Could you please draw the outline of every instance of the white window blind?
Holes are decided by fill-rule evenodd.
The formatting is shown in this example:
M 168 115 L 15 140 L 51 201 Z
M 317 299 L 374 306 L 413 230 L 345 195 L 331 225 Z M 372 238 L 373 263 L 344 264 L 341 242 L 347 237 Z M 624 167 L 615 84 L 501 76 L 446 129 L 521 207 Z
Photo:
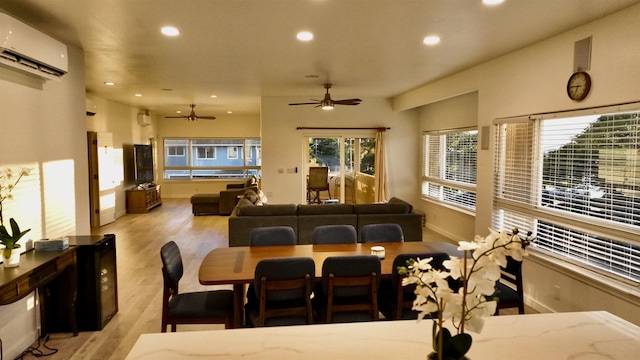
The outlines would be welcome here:
M 536 233 L 537 237 L 534 246 L 573 261 L 636 281 L 640 280 L 640 113 L 636 112 L 621 113 L 559 119 L 542 119 L 519 123 L 501 124 L 497 136 L 493 225 L 497 228 L 518 228 Z
M 423 138 L 423 172 L 422 195 L 426 197 L 468 209 L 475 210 L 476 197 L 475 190 L 477 167 L 476 163 L 477 153 L 477 130 L 459 130 L 445 133 L 424 133 Z

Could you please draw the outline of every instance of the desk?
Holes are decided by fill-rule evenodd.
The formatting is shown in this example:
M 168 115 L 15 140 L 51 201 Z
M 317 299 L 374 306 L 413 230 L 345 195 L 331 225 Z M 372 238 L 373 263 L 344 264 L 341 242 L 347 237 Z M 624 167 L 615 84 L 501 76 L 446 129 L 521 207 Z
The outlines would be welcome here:
M 431 350 L 431 321 L 404 320 L 357 323 L 327 324 L 187 332 L 144 334 L 140 336 L 125 360 L 153 360 L 244 359 L 285 359 L 289 360 L 326 359 L 384 359 L 423 360 Z M 497 316 L 487 318 L 486 324 L 481 334 L 472 333 L 473 344 L 467 356 L 473 360 L 500 359 L 535 360 L 588 359 L 628 360 L 637 358 L 640 353 L 640 328 L 607 312 L 565 313 Z
M 76 250 L 74 246 L 62 251 L 39 251 L 31 250 L 22 254 L 19 267 L 5 268 L 0 264 L 0 305 L 5 305 L 20 300 L 36 289 L 41 288 L 59 277 L 64 275 L 64 281 L 60 282 L 61 287 L 60 292 L 71 327 L 73 334 L 78 335 L 75 312 L 75 305 L 77 284 L 76 273 Z M 41 315 L 42 335 L 43 337 L 47 330 L 43 291 L 39 291 L 39 299 Z
M 425 252 L 446 252 L 454 255 L 458 255 L 455 245 L 437 242 L 392 242 L 388 243 L 373 243 L 313 245 L 242 247 L 219 248 L 211 251 L 203 260 L 199 270 L 199 282 L 204 285 L 234 284 L 234 322 L 237 328 L 242 325 L 242 309 L 244 301 L 244 285 L 253 282 L 255 268 L 258 262 L 266 258 L 293 257 L 312 257 L 316 266 L 316 277 L 321 278 L 323 262 L 327 257 L 370 254 L 370 246 L 381 245 L 385 247 L 385 258 L 381 260 L 381 277 L 389 276 L 392 272 L 392 263 L 397 254 Z

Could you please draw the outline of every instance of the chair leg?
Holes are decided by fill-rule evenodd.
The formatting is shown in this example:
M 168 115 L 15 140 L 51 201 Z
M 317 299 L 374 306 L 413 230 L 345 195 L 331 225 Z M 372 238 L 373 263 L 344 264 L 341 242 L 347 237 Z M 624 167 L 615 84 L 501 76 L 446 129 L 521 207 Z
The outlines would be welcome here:
M 176 332 L 177 328 L 177 324 L 173 323 L 175 324 L 171 324 L 171 332 Z

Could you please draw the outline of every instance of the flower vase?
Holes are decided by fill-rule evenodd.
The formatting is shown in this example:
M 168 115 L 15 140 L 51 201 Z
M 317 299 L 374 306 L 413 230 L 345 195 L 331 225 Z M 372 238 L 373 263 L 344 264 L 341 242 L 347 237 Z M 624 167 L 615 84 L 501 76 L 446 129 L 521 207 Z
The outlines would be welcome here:
M 10 251 L 10 256 L 6 257 L 5 254 L 5 249 L 2 250 L 2 256 L 3 266 L 6 268 L 19 266 L 21 253 L 19 248 L 15 248 Z
M 438 360 L 438 353 L 434 351 L 427 355 L 427 360 Z M 460 358 L 456 358 L 444 356 L 442 360 L 469 360 L 469 358 L 465 356 L 463 356 Z

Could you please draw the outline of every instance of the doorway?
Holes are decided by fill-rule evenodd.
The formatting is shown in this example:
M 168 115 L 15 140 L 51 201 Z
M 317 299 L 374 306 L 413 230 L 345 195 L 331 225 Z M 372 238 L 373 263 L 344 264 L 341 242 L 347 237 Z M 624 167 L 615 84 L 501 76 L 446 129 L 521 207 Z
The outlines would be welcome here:
M 87 132 L 87 142 L 88 146 L 90 207 L 91 210 L 90 221 L 92 227 L 99 227 L 115 221 L 115 209 L 116 195 L 115 191 L 116 183 L 114 171 L 114 159 L 113 138 L 111 133 L 95 132 Z
M 329 192 L 331 199 L 336 199 L 341 203 L 356 204 L 373 203 L 375 198 L 375 136 L 370 134 L 338 135 L 329 135 L 305 136 L 305 150 L 306 160 L 305 175 L 308 179 L 309 167 L 328 167 L 328 173 L 329 191 L 321 193 L 321 202 L 329 200 Z M 313 198 L 307 188 L 307 200 Z

